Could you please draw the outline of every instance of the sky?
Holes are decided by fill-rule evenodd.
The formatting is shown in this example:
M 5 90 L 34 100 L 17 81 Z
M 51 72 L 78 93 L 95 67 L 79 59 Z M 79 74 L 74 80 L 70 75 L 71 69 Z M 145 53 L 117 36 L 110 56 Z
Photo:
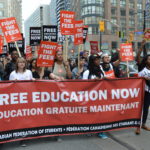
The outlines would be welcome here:
M 50 1 L 52 0 L 23 0 L 22 4 L 23 12 L 22 11 L 23 15 L 23 21 L 25 21 L 34 11 L 40 4 L 50 4 Z

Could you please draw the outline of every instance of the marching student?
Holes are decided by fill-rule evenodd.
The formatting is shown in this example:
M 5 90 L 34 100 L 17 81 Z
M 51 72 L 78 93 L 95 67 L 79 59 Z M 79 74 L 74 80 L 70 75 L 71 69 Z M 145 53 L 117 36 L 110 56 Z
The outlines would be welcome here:
M 104 53 L 101 55 L 102 63 L 101 62 L 100 67 L 103 73 L 105 78 L 112 78 L 119 77 L 119 72 L 118 68 L 117 68 L 120 62 L 120 58 L 116 61 L 111 63 L 111 57 L 108 53 Z
M 11 61 L 10 62 L 6 64 L 4 74 L 4 80 L 9 80 L 10 73 L 16 69 L 16 62 L 19 57 L 17 50 L 13 50 L 11 53 Z
M 16 69 L 12 72 L 11 73 L 9 77 L 9 80 L 32 80 L 33 79 L 32 72 L 31 71 L 27 69 L 27 64 L 26 60 L 22 57 L 20 58 L 18 58 L 16 62 Z
M 88 68 L 83 74 L 83 79 L 102 79 L 103 77 L 104 76 L 102 71 L 100 67 L 100 56 L 97 54 L 93 54 L 95 55 L 91 55 L 89 58 Z
M 148 115 L 150 103 L 150 55 L 147 55 L 144 60 L 143 63 L 144 67 L 145 66 L 139 74 L 140 77 L 144 77 L 145 81 L 146 81 L 145 90 L 144 102 L 143 111 L 142 125 L 141 127 L 146 130 L 149 131 L 150 131 L 150 128 L 146 126 L 146 123 Z M 139 134 L 140 134 L 140 128 L 137 128 L 136 132 L 134 133 Z
M 60 79 L 60 80 L 69 79 L 73 78 L 72 77 L 72 73 L 70 69 L 70 66 L 68 61 L 64 62 L 63 58 L 63 54 L 62 51 L 57 51 L 56 54 L 55 60 L 52 73 L 53 73 L 54 77 L 55 75 L 61 78 Z
M 78 57 L 76 60 L 76 66 L 72 71 L 72 79 L 82 79 L 83 78 L 83 74 L 87 69 L 88 68 L 84 66 L 85 64 L 85 58 L 84 57 L 80 57 L 79 70 L 78 67 Z

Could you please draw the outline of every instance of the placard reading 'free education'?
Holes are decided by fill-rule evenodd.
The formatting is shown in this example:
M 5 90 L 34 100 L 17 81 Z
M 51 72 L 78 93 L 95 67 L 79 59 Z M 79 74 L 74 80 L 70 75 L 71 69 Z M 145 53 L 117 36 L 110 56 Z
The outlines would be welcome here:
M 30 81 L 1 82 L 0 85 L 0 140 L 1 143 L 25 139 L 39 138 L 47 136 L 70 135 L 80 133 L 97 133 L 110 130 L 117 129 L 133 127 L 139 127 L 140 125 L 141 115 L 143 103 L 144 87 L 144 80 L 141 78 L 136 78 L 132 79 L 103 80 L 97 81 L 89 80 L 81 81 L 77 80 L 73 81 L 68 80 L 62 82 L 48 81 L 36 81 L 30 82 Z

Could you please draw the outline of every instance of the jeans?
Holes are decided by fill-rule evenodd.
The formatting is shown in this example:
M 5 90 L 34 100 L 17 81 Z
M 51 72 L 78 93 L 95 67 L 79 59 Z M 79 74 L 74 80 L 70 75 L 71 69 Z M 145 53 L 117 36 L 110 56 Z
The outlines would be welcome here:
M 150 102 L 150 93 L 149 92 L 145 92 L 144 102 L 143 111 L 143 118 L 142 123 L 145 124 L 147 119 L 149 110 Z

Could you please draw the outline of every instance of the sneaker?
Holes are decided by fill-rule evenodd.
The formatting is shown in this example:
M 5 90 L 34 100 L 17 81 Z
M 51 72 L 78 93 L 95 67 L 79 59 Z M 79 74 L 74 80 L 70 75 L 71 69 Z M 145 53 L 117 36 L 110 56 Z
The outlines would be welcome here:
M 103 132 L 102 132 L 98 134 L 98 138 L 99 137 L 102 139 L 107 139 L 109 137 Z

